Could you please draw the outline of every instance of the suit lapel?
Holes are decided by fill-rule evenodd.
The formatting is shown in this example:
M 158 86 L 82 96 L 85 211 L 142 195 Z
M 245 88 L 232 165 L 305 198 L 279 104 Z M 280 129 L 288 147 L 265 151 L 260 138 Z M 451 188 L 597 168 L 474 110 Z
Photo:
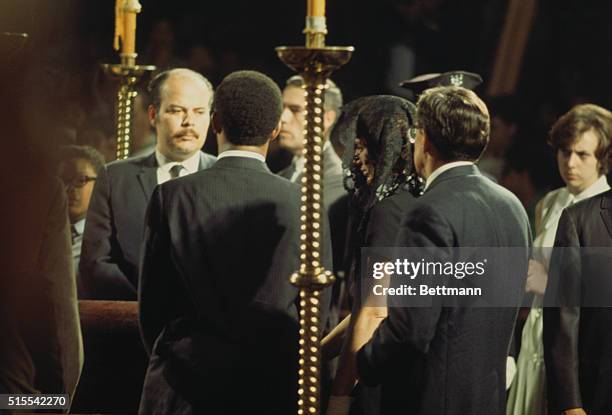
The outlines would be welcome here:
M 137 175 L 139 181 L 145 197 L 146 201 L 149 200 L 153 190 L 157 184 L 157 163 L 154 152 L 152 155 L 143 159 L 143 161 L 140 172 Z
M 612 194 L 609 192 L 607 192 L 606 196 L 603 197 L 601 203 L 601 210 L 600 214 L 606 226 L 608 233 L 612 239 Z

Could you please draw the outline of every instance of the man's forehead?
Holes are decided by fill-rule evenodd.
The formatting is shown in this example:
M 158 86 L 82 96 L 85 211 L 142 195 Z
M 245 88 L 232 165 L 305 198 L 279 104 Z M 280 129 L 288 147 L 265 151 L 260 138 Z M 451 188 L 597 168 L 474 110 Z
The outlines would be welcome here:
M 568 142 L 566 147 L 573 150 L 578 151 L 587 151 L 594 152 L 598 145 L 599 141 L 597 136 L 592 129 L 590 129 L 580 134 L 571 141 Z
M 283 91 L 282 98 L 283 96 L 283 103 L 287 105 L 292 105 L 305 106 L 305 92 L 303 88 L 295 86 L 287 86 Z
M 183 74 L 179 74 L 175 75 L 171 75 L 161 86 L 160 94 L 162 99 L 167 96 L 185 95 L 189 94 L 200 95 L 205 99 L 207 99 L 211 92 L 207 84 L 202 80 L 196 77 Z

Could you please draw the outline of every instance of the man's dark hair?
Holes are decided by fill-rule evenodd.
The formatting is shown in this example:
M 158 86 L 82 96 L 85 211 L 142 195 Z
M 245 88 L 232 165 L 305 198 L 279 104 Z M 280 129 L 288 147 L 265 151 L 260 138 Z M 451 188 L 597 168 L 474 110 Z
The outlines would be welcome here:
M 343 104 L 343 97 L 341 91 L 334 82 L 329 78 L 326 83 L 325 97 L 324 107 L 325 111 L 334 111 L 338 113 Z M 286 80 L 286 87 L 294 87 L 303 88 L 305 84 L 303 77 L 300 75 L 295 75 Z
M 172 75 L 183 76 L 193 76 L 194 78 L 202 80 L 208 88 L 211 94 L 209 106 L 212 102 L 214 92 L 212 84 L 203 76 L 199 73 L 189 69 L 183 68 L 174 68 L 159 73 L 151 80 L 147 88 L 147 91 L 150 96 L 150 104 L 154 106 L 158 111 L 161 103 L 161 90 L 166 80 Z
M 92 147 L 88 146 L 70 145 L 66 145 L 61 148 L 60 156 L 60 160 L 64 161 L 76 159 L 85 159 L 90 163 L 97 175 L 99 175 L 104 168 L 104 158 L 97 150 Z
M 593 104 L 582 104 L 574 107 L 558 119 L 553 126 L 549 134 L 549 143 L 555 151 L 569 147 L 575 140 L 588 131 L 592 130 L 598 139 L 598 144 L 595 152 L 595 156 L 600 164 L 600 174 L 607 174 L 610 164 L 610 159 L 612 155 L 612 150 L 610 145 L 612 141 L 612 112 Z
M 262 73 L 254 71 L 237 71 L 224 78 L 217 90 L 214 101 L 213 110 L 218 118 L 229 142 L 236 145 L 262 145 L 267 142 L 273 130 L 278 126 L 283 108 L 281 91 L 274 81 Z
M 490 130 L 490 120 L 486 106 L 475 93 L 465 88 L 452 86 L 445 86 L 426 90 L 419 99 L 417 105 L 417 126 L 422 128 L 427 138 L 437 151 L 440 159 L 447 162 L 452 161 L 476 161 L 484 150 L 488 142 Z

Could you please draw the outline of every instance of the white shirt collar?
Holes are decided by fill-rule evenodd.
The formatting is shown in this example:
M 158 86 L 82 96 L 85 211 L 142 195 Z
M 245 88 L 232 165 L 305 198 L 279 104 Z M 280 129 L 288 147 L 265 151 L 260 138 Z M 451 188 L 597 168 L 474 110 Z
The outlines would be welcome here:
M 181 162 L 178 162 L 170 160 L 162 154 L 156 149 L 155 154 L 158 165 L 164 172 L 169 173 L 171 168 L 177 164 L 181 164 L 187 171 L 187 173 L 194 173 L 198 171 L 200 160 L 200 151 L 198 151 L 193 155 L 189 158 Z
M 302 152 L 299 156 L 294 156 L 292 162 L 294 164 L 295 168 L 294 174 L 290 180 L 293 181 L 301 174 L 304 168 L 305 164 L 305 157 Z M 322 152 L 325 152 L 331 145 L 330 141 L 328 140 L 324 143 L 323 147 Z
M 265 163 L 265 157 L 258 153 L 252 151 L 240 150 L 227 150 L 222 152 L 217 156 L 217 160 L 227 157 L 242 157 L 255 159 Z
M 581 192 L 573 196 L 566 187 L 567 193 L 565 196 L 569 199 L 566 203 L 564 200 L 566 206 L 571 201 L 574 203 L 578 202 L 604 192 L 610 189 L 606 176 L 602 175 L 591 185 L 587 188 Z
M 433 171 L 427 179 L 424 190 L 426 190 L 437 177 L 446 171 L 456 167 L 474 165 L 474 163 L 470 161 L 456 161 L 454 162 L 447 163 L 439 167 Z
M 80 220 L 71 225 L 76 230 L 79 235 L 82 235 L 84 231 L 85 223 L 85 218 L 84 218 Z

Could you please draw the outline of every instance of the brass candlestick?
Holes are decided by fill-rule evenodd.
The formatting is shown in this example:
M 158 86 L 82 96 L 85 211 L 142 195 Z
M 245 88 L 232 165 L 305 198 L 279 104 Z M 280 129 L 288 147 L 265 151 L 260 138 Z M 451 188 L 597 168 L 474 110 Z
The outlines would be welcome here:
M 102 64 L 103 69 L 107 75 L 114 79 L 119 80 L 119 86 L 117 96 L 117 159 L 127 159 L 130 155 L 130 142 L 133 127 L 132 123 L 134 103 L 137 93 L 135 88 L 142 78 L 155 70 L 156 66 L 147 65 L 143 66 L 135 64 L 136 54 L 121 54 L 121 64 Z
M 303 77 L 306 101 L 305 120 L 305 147 L 303 153 L 306 158 L 302 180 L 301 205 L 300 269 L 291 276 L 291 282 L 300 289 L 300 319 L 298 405 L 298 415 L 318 415 L 320 407 L 320 344 L 321 336 L 320 307 L 320 297 L 322 289 L 332 284 L 334 280 L 332 273 L 323 268 L 321 243 L 323 230 L 322 211 L 322 193 L 323 171 L 322 153 L 324 142 L 323 132 L 324 104 L 327 80 L 331 73 L 349 61 L 354 47 L 325 47 L 325 36 L 327 32 L 324 17 L 306 17 L 306 47 L 276 47 L 277 55 L 284 63 Z

